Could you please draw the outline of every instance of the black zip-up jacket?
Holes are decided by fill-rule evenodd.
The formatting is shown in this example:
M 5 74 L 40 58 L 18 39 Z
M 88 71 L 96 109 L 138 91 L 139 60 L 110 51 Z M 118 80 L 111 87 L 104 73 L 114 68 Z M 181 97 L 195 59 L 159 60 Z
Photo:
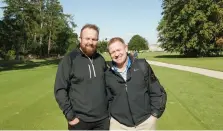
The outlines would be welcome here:
M 148 79 L 149 80 L 151 76 L 149 73 L 152 70 L 148 63 L 145 60 L 145 66 L 148 67 L 148 72 L 143 72 L 140 68 L 139 64 L 137 62 L 137 58 L 136 60 L 132 59 L 131 62 L 132 62 L 130 67 L 127 71 L 127 77 L 126 81 L 124 80 L 120 74 L 112 69 L 113 65 L 114 64 L 110 63 L 110 69 L 107 70 L 105 74 L 106 84 L 107 91 L 110 103 L 109 105 L 110 115 L 120 123 L 130 127 L 133 127 L 138 125 L 147 119 L 153 114 L 158 114 L 160 118 L 160 111 L 159 111 L 161 104 L 160 102 L 162 93 L 159 88 L 152 87 L 151 89 L 148 89 L 149 83 Z
M 100 54 L 96 53 L 89 59 L 80 49 L 76 49 L 63 57 L 58 67 L 54 88 L 54 92 L 56 100 L 60 108 L 63 112 L 67 120 L 70 121 L 74 119 L 74 118 L 78 118 L 86 122 L 93 122 L 104 119 L 104 118 L 108 117 L 108 104 L 106 95 L 106 91 L 104 77 L 104 71 L 106 70 L 106 66 L 104 58 Z

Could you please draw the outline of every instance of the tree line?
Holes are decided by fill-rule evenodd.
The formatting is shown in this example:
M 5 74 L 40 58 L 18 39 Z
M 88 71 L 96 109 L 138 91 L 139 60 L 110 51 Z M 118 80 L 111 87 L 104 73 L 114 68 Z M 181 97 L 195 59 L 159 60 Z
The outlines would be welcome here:
M 63 13 L 63 8 L 59 1 L 60 0 L 2 0 L 5 6 L 0 8 L 4 9 L 3 10 L 3 17 L 0 21 L 0 57 L 6 60 L 17 59 L 24 59 L 24 57 L 34 57 L 40 58 L 61 55 L 63 55 L 78 46 L 78 36 L 75 32 L 76 25 L 71 15 Z M 134 36 L 130 45 L 130 49 L 135 50 L 148 49 L 148 43 L 145 39 L 138 35 Z M 98 42 L 98 52 L 107 52 L 107 40 L 102 40 Z
M 58 54 L 62 55 L 74 48 L 78 45 L 78 36 L 75 32 L 76 25 L 71 15 L 63 13 L 63 8 L 59 1 L 60 0 L 2 0 L 5 6 L 1 7 L 3 10 L 3 17 L 0 21 L 0 57 L 7 60 L 12 59 L 23 59 L 23 57 L 31 54 L 39 58 L 53 56 Z M 161 46 L 165 51 L 172 52 L 179 52 L 184 55 L 189 56 L 216 56 L 220 55 L 223 49 L 223 0 L 162 0 L 162 6 L 163 10 L 162 14 L 162 18 L 157 28 L 158 32 L 158 40 L 161 44 Z M 144 50 L 148 49 L 148 43 L 145 38 L 138 35 L 133 36 L 128 44 L 129 50 Z M 99 52 L 103 52 L 107 51 L 107 40 L 103 40 L 98 43 Z
M 5 6 L 0 8 L 4 9 L 3 10 L 3 17 L 0 21 L 0 57 L 7 59 L 20 59 L 24 56 L 29 54 L 36 55 L 36 57 L 44 57 L 51 56 L 57 54 L 63 54 L 69 50 L 69 46 L 73 47 L 77 45 L 78 41 L 77 36 L 74 32 L 76 26 L 71 15 L 63 13 L 63 8 L 58 0 L 2 0 Z

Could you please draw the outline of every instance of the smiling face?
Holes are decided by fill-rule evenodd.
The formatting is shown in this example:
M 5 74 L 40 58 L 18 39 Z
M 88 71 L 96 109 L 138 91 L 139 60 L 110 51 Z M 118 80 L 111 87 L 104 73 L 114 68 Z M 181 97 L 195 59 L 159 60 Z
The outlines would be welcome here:
M 118 40 L 115 41 L 110 43 L 109 44 L 108 49 L 112 60 L 116 63 L 117 66 L 122 66 L 126 63 L 127 59 L 127 52 L 128 50 L 126 45 L 122 42 Z
M 96 52 L 98 39 L 98 32 L 95 30 L 91 28 L 85 28 L 81 33 L 80 43 L 80 47 L 81 49 L 87 56 L 91 56 Z

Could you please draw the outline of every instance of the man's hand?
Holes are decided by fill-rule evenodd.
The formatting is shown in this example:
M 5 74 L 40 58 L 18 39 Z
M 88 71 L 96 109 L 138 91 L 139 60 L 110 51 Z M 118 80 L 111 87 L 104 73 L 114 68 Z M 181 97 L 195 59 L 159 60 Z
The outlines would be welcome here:
M 78 118 L 76 118 L 73 120 L 68 122 L 69 124 L 73 126 L 74 125 L 78 124 L 80 121 Z

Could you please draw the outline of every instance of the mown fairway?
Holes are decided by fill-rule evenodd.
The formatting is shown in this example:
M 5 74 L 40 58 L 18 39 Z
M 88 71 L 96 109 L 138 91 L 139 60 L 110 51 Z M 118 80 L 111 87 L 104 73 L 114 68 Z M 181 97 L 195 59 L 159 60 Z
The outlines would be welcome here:
M 17 70 L 4 71 L 0 72 L 0 124 L 0 129 L 58 129 L 56 130 L 67 129 L 67 124 L 61 111 L 60 111 L 54 98 L 53 88 L 57 64 L 39 64 L 37 66 L 33 66 L 24 65 L 16 68 Z M 168 97 L 167 109 L 163 116 L 159 121 L 158 125 L 158 129 L 223 129 L 223 102 L 222 104 L 223 96 L 223 81 L 200 75 L 166 68 L 152 66 L 155 72 L 167 91 Z

